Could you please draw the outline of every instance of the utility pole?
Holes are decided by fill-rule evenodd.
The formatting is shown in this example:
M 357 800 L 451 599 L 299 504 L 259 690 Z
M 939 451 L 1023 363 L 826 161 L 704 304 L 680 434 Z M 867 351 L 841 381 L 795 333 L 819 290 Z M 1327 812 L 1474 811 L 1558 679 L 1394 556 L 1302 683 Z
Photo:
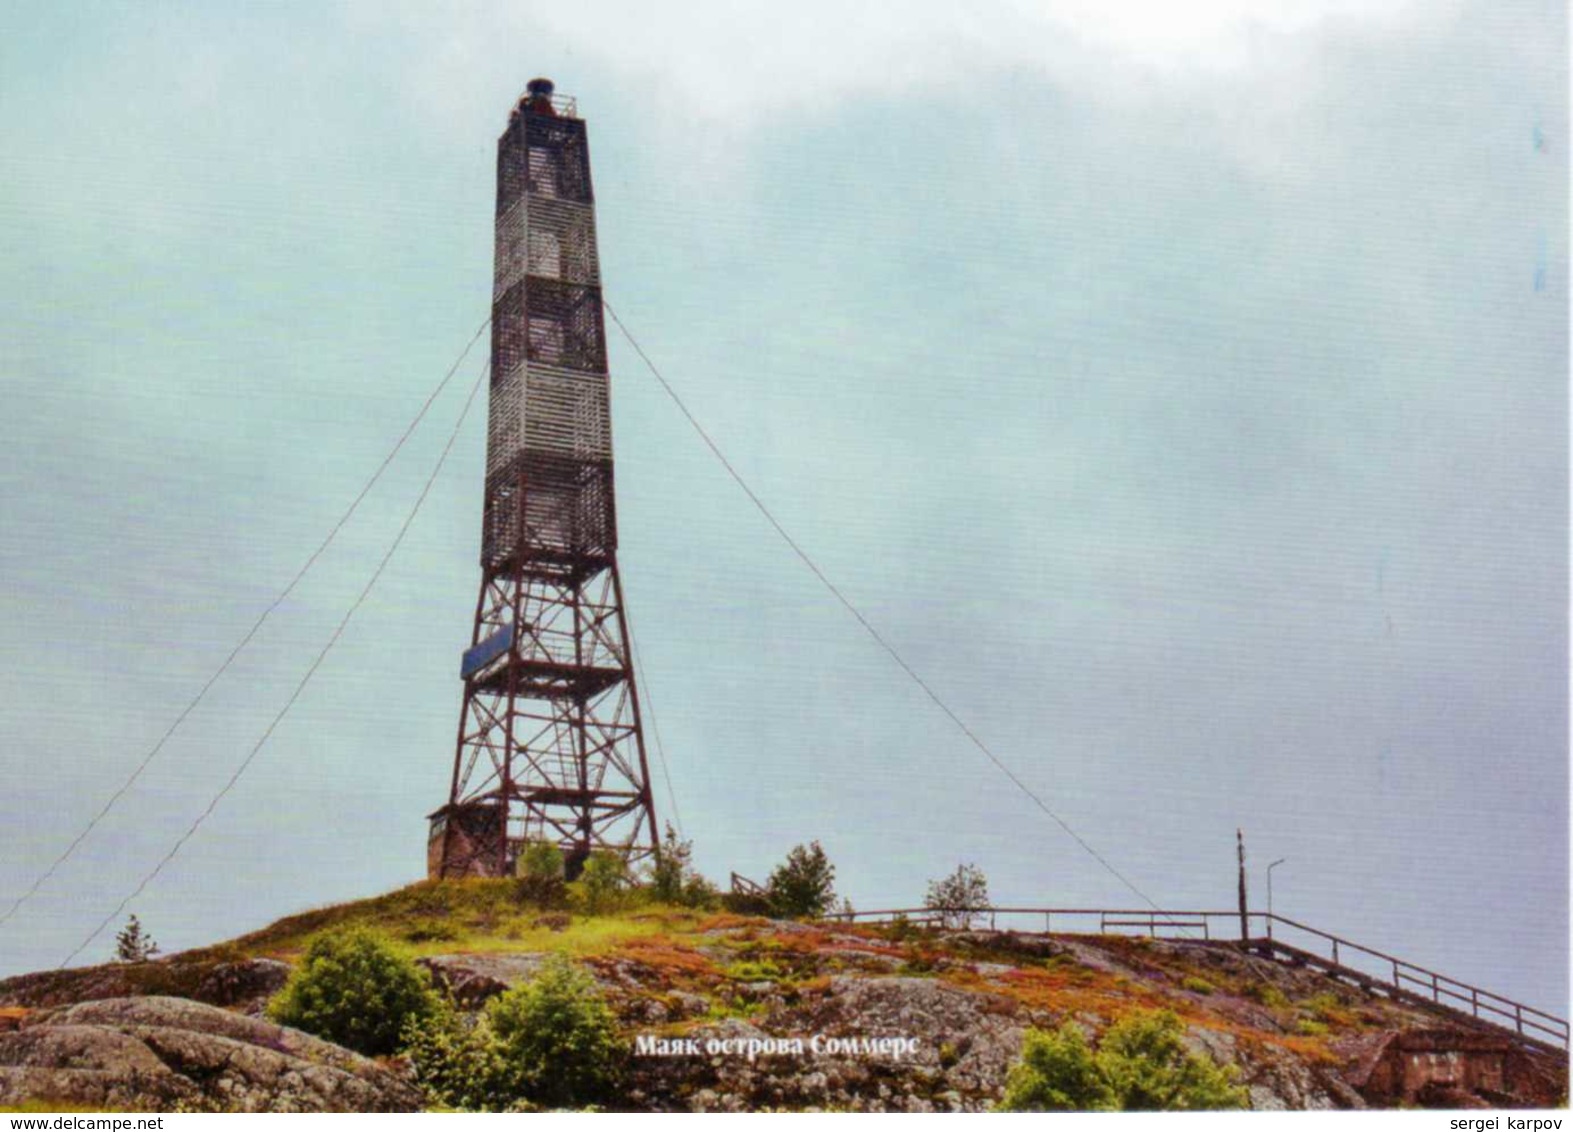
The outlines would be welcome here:
M 1246 858 L 1242 829 L 1237 828 L 1238 884 L 1238 897 L 1241 937 L 1242 941 L 1249 941 L 1246 868 L 1245 862 Z

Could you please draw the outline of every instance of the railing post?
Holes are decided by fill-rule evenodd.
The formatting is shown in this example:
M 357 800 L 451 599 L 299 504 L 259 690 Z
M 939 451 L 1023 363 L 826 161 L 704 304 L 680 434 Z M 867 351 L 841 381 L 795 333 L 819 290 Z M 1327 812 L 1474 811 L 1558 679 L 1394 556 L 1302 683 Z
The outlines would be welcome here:
M 1431 977 L 1433 991 L 1433 1001 L 1440 1002 L 1438 977 L 1434 972 Z
M 1475 1017 L 1479 1017 L 1479 1004 L 1478 995 L 1479 993 L 1477 988 L 1471 987 L 1471 993 L 1472 1013 Z
M 1524 1027 L 1521 1004 L 1515 1003 L 1515 1016 L 1517 1031 L 1521 1036 L 1523 1033 Z
M 1335 965 L 1339 965 L 1338 941 L 1336 938 L 1332 940 L 1332 961 Z
M 1393 977 L 1392 982 L 1395 988 L 1401 988 L 1399 969 L 1397 959 L 1392 961 Z

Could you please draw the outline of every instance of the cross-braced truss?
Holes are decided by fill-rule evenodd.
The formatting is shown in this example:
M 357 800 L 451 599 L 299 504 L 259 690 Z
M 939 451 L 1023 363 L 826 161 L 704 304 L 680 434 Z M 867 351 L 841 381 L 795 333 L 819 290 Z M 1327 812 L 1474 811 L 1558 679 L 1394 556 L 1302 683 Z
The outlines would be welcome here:
M 614 848 L 634 861 L 654 851 L 655 834 L 642 733 L 616 565 L 611 563 L 585 578 L 569 570 L 503 570 L 484 579 L 480 598 L 477 645 L 515 628 L 512 646 L 471 674 L 467 681 L 444 857 L 443 875 L 505 875 L 522 843 L 541 840 L 559 843 L 576 864 L 594 848 Z M 489 835 L 467 835 L 452 813 L 470 808 L 506 817 L 501 825 L 491 816 Z

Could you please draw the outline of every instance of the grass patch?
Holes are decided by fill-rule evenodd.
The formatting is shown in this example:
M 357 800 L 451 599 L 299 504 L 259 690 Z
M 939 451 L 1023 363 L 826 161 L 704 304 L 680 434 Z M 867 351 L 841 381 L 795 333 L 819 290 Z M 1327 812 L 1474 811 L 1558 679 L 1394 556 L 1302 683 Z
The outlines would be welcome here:
M 78 1103 L 40 1098 L 29 1098 L 16 1105 L 0 1105 L 0 1113 L 15 1114 L 93 1113 L 108 1113 L 140 1111 L 108 1107 L 83 1105 Z
M 745 983 L 766 982 L 777 982 L 788 976 L 788 972 L 775 962 L 767 958 L 741 960 L 730 964 L 723 973 L 732 980 Z
M 1289 1000 L 1282 990 L 1269 983 L 1257 983 L 1247 987 L 1244 992 L 1244 996 L 1270 1009 L 1286 1009 L 1291 1005 Z
M 721 996 L 711 1001 L 710 1006 L 702 1020 L 706 1022 L 716 1022 L 734 1018 L 745 1019 L 756 1017 L 765 1011 L 763 1003 L 746 1001 L 740 997 Z
M 1358 1013 L 1348 1007 L 1333 992 L 1321 992 L 1301 1002 L 1299 1007 L 1312 1015 L 1311 1021 L 1322 1026 L 1324 1033 L 1328 1027 L 1346 1028 L 1359 1025 Z
M 704 921 L 717 919 L 690 910 L 653 905 L 598 916 L 579 916 L 541 908 L 519 898 L 515 880 L 473 878 L 456 881 L 424 881 L 377 897 L 290 916 L 224 945 L 186 954 L 188 959 L 271 957 L 297 959 L 312 936 L 332 927 L 357 926 L 371 929 L 399 943 L 401 950 L 412 958 L 449 952 L 562 951 L 578 956 L 600 955 L 639 938 L 701 930 Z

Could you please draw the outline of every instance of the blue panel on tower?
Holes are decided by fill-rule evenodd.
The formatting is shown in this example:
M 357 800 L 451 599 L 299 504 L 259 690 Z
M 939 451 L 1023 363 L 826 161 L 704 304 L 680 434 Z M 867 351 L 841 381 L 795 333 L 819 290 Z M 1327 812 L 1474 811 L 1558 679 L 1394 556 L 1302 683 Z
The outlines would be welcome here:
M 466 679 L 490 663 L 510 648 L 514 637 L 513 625 L 508 625 L 480 643 L 465 651 L 461 664 L 461 678 Z

